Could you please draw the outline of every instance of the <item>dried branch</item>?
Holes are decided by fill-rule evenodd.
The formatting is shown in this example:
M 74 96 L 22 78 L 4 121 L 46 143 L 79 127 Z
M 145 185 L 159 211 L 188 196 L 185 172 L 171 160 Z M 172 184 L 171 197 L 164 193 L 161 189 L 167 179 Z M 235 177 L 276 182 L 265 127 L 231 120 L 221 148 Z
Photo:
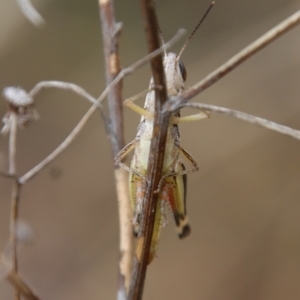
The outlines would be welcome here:
M 42 81 L 38 83 L 37 83 L 28 94 L 31 98 L 34 98 L 42 89 L 47 88 L 55 88 L 68 90 L 72 91 L 80 96 L 81 96 L 89 101 L 94 104 L 97 103 L 98 107 L 102 110 L 102 106 L 101 103 L 98 103 L 96 98 L 95 98 L 85 91 L 84 89 L 77 85 L 73 83 L 64 82 L 60 81 Z
M 9 272 L 11 271 L 18 276 L 18 260 L 17 256 L 18 236 L 18 219 L 20 196 L 20 185 L 16 173 L 16 160 L 17 138 L 17 131 L 18 127 L 24 127 L 30 121 L 36 118 L 33 107 L 33 99 L 28 95 L 26 91 L 20 88 L 12 87 L 8 87 L 3 90 L 3 95 L 8 103 L 8 109 L 2 120 L 5 124 L 1 131 L 4 135 L 9 132 L 9 173 L 8 171 L 9 177 L 14 178 L 14 179 L 11 197 L 10 222 L 10 236 L 8 245 L 10 246 L 9 257 L 7 260 L 10 267 Z M 20 290 L 15 285 L 15 300 L 20 300 Z M 4 259 L 2 255 L 0 265 L 6 267 L 3 263 Z
M 18 218 L 20 193 L 20 186 L 17 180 L 14 180 L 11 197 L 10 221 L 10 242 L 12 246 L 12 269 L 17 275 L 18 271 L 17 245 L 18 244 L 16 226 Z M 9 173 L 15 175 L 16 175 L 16 147 L 17 125 L 17 115 L 14 113 L 12 113 L 11 116 L 10 134 L 9 143 Z M 20 295 L 17 289 L 15 289 L 15 300 L 20 300 Z
M 17 223 L 19 211 L 20 189 L 20 185 L 17 180 L 14 180 L 14 182 L 12 190 L 11 200 L 10 221 L 10 242 L 12 246 L 12 269 L 17 275 L 18 273 L 18 267 L 17 248 L 18 244 L 17 231 Z M 15 300 L 20 300 L 20 296 L 19 291 L 18 289 L 15 289 Z
M 16 233 L 16 225 L 18 217 L 19 205 L 19 185 L 17 181 L 18 180 L 14 180 L 11 197 L 10 222 L 10 240 L 12 247 L 12 269 L 17 275 L 18 271 L 17 244 L 18 243 Z M 9 141 L 9 174 L 16 176 L 16 148 L 18 120 L 18 116 L 16 112 L 12 110 L 10 113 L 10 118 Z M 20 296 L 19 292 L 17 288 L 15 288 L 15 300 L 20 300 Z
M 187 107 L 194 108 L 211 112 L 216 113 L 222 114 L 242 120 L 250 123 L 255 124 L 273 131 L 286 135 L 290 136 L 296 139 L 300 140 L 300 131 L 291 128 L 287 126 L 281 125 L 272 121 L 235 110 L 208 104 L 200 103 L 186 103 L 180 107 Z
M 9 167 L 9 174 L 14 175 L 16 175 L 16 143 L 17 133 L 18 121 L 18 117 L 16 113 L 15 112 L 11 112 L 10 118 L 10 122 L 9 147 L 9 157 L 8 161 Z
M 119 251 L 118 286 L 117 299 L 125 299 L 129 288 L 132 260 L 132 228 L 131 221 L 132 217 L 129 197 L 128 184 L 128 173 L 123 169 L 115 167 L 115 181 L 117 194 L 119 213 L 120 240 Z M 118 39 L 121 29 L 121 24 L 115 21 L 114 9 L 112 0 L 99 0 L 100 15 L 104 48 L 104 53 L 106 76 L 106 84 L 108 87 L 120 72 L 120 60 L 118 48 Z M 112 157 L 114 158 L 117 154 L 125 145 L 124 140 L 123 112 L 122 97 L 122 79 L 111 90 L 108 96 L 108 125 L 106 129 L 111 145 Z
M 7 274 L 6 279 L 11 285 L 15 287 L 15 288 L 25 299 L 30 300 L 40 300 L 40 298 L 36 295 L 33 292 L 29 287 L 17 273 L 13 271 L 12 271 Z
M 225 63 L 210 74 L 205 78 L 183 93 L 180 96 L 172 98 L 165 106 L 164 109 L 168 111 L 176 111 L 180 106 L 200 93 L 222 78 L 231 71 L 247 59 L 263 48 L 300 23 L 300 10 L 295 13 L 279 24 L 266 33 L 241 51 L 230 59 Z
M 151 65 L 154 83 L 154 85 L 163 87 L 155 90 L 155 112 L 153 134 L 151 143 L 145 184 L 146 188 L 143 202 L 145 206 L 137 239 L 132 276 L 129 294 L 129 299 L 134 300 L 142 298 L 144 283 L 145 279 L 152 236 L 156 212 L 156 208 L 159 194 L 155 192 L 161 178 L 163 163 L 167 133 L 170 114 L 168 113 L 161 114 L 161 108 L 167 99 L 167 93 L 164 72 L 161 55 L 160 55 L 151 60 Z M 149 53 L 160 47 L 159 46 L 160 40 L 158 35 L 157 24 L 158 24 L 153 1 L 145 0 L 141 1 L 145 22 L 145 29 L 147 37 Z
M 116 77 L 120 72 L 120 60 L 118 50 L 118 39 L 121 29 L 121 23 L 116 24 L 114 13 L 113 4 L 113 0 L 99 0 L 100 13 L 102 28 L 102 32 L 104 47 L 104 55 L 106 71 L 106 85 L 108 86 Z M 123 125 L 123 116 L 122 93 L 122 80 L 120 80 L 110 91 L 108 95 L 109 123 L 109 132 L 108 132 L 112 148 L 112 156 L 115 157 L 117 153 L 125 146 L 123 132 L 124 132 Z

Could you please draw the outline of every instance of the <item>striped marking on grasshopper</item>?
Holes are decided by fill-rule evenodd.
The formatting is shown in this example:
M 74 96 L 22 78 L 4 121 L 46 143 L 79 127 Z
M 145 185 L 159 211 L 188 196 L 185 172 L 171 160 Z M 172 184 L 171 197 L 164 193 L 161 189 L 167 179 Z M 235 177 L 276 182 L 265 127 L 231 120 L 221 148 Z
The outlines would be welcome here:
M 186 208 L 187 174 L 199 170 L 198 166 L 196 162 L 190 154 L 180 146 L 180 137 L 178 125 L 179 122 L 201 120 L 209 117 L 208 112 L 202 111 L 201 113 L 184 117 L 180 117 L 180 111 L 171 116 L 168 131 L 164 156 L 162 176 L 157 190 L 159 194 L 157 205 L 155 220 L 149 255 L 148 264 L 152 261 L 157 250 L 158 241 L 160 236 L 161 228 L 166 225 L 165 206 L 169 206 L 172 211 L 177 229 L 178 235 L 180 239 L 187 237 L 191 231 L 187 216 Z M 145 179 L 148 163 L 150 147 L 153 129 L 155 97 L 153 78 L 151 78 L 150 83 L 149 90 L 146 97 L 144 108 L 137 105 L 133 102 L 137 97 L 125 100 L 124 105 L 141 115 L 141 119 L 136 138 L 122 149 L 115 159 L 115 163 L 125 169 L 130 173 L 129 178 L 129 188 L 131 204 L 134 215 L 133 223 L 135 236 L 139 230 L 139 226 L 144 207 Z M 188 42 L 204 19 L 211 7 L 206 13 L 184 45 L 178 56 L 174 53 L 165 53 L 163 61 L 167 87 L 168 97 L 177 96 L 183 92 L 187 74 L 183 63 L 179 58 Z M 134 149 L 133 157 L 130 166 L 125 165 L 120 161 Z M 186 169 L 181 158 L 184 157 L 191 165 L 191 169 Z

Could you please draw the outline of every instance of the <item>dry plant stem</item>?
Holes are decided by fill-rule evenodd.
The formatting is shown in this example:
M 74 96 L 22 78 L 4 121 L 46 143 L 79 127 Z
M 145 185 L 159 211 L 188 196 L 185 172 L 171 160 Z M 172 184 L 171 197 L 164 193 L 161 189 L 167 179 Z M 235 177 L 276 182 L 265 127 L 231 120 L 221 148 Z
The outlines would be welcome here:
M 18 118 L 17 114 L 15 112 L 11 112 L 10 119 L 11 120 L 9 138 L 9 174 L 14 175 L 16 174 L 16 146 L 17 130 L 18 122 L 17 118 Z
M 300 23 L 300 10 L 295 13 L 279 24 L 255 41 L 241 51 L 230 59 L 220 67 L 210 74 L 205 78 L 183 93 L 179 97 L 175 97 L 169 101 L 164 108 L 168 111 L 176 111 L 181 105 L 197 95 L 223 77 L 247 59 L 263 48 Z
M 131 218 L 132 220 L 128 186 L 128 173 L 119 167 L 115 167 L 115 181 L 117 194 L 119 213 L 120 240 L 119 249 L 118 287 L 117 299 L 121 300 L 126 298 L 128 291 L 130 280 L 132 261 L 132 231 Z M 118 49 L 118 39 L 120 32 L 121 24 L 116 24 L 113 4 L 113 0 L 99 0 L 100 14 L 104 49 L 104 53 L 106 76 L 106 84 L 108 87 L 120 72 L 120 61 Z M 123 108 L 122 101 L 122 79 L 111 90 L 108 96 L 108 122 L 106 128 L 111 145 L 112 157 L 114 158 L 117 154 L 124 146 Z
M 17 249 L 18 244 L 17 235 L 17 228 L 16 224 L 17 224 L 19 210 L 20 190 L 20 185 L 17 180 L 14 180 L 11 199 L 11 203 L 10 222 L 10 242 L 12 246 L 12 269 L 17 275 L 18 273 L 18 268 Z M 16 287 L 15 292 L 15 300 L 20 300 L 20 296 L 19 291 Z
M 6 276 L 6 279 L 11 285 L 15 287 L 15 288 L 25 299 L 30 300 L 40 300 L 40 298 L 34 294 L 30 288 L 28 286 L 16 272 L 12 271 Z
M 143 289 L 145 280 L 151 241 L 156 212 L 156 207 L 158 199 L 158 195 L 155 191 L 161 178 L 163 163 L 168 125 L 170 114 L 161 114 L 161 108 L 167 99 L 167 93 L 161 54 L 150 61 L 154 81 L 154 85 L 163 87 L 155 90 L 155 112 L 153 134 L 150 149 L 146 178 L 144 202 L 145 206 L 141 222 L 137 240 L 131 281 L 129 295 L 130 300 L 142 299 Z M 145 28 L 147 36 L 148 48 L 150 53 L 159 47 L 160 39 L 158 35 L 157 24 L 158 24 L 154 5 L 154 1 L 142 0 L 141 3 L 145 21 Z
M 17 180 L 14 180 L 12 191 L 11 199 L 10 220 L 10 240 L 12 247 L 12 267 L 13 271 L 17 273 L 18 271 L 17 247 L 16 226 L 18 216 L 19 204 L 19 184 Z M 11 112 L 10 119 L 11 119 L 9 135 L 9 173 L 14 176 L 16 175 L 16 149 L 17 133 L 18 119 L 17 121 L 18 116 L 15 112 Z M 20 300 L 20 296 L 18 291 L 19 290 L 15 289 L 15 300 Z
M 38 83 L 37 83 L 32 90 L 28 93 L 31 98 L 34 98 L 42 89 L 47 88 L 53 88 L 64 89 L 72 91 L 80 96 L 81 96 L 89 101 L 94 104 L 97 103 L 97 99 L 92 96 L 79 86 L 75 84 L 66 82 L 58 81 L 42 81 Z M 102 109 L 102 104 L 98 103 L 99 108 Z
M 118 287 L 117 300 L 123 300 L 127 299 L 127 295 L 129 288 L 132 266 L 132 240 L 133 236 L 132 231 L 132 213 L 130 205 L 129 196 L 128 183 L 128 172 L 121 168 L 115 169 L 116 188 L 118 201 L 119 215 L 120 239 L 120 245 L 118 279 Z
M 222 114 L 236 118 L 250 123 L 255 124 L 268 129 L 294 138 L 300 140 L 300 131 L 291 128 L 287 126 L 281 125 L 272 121 L 255 116 L 235 110 L 230 109 L 213 105 L 206 104 L 200 103 L 188 103 L 181 106 L 186 107 L 194 108 L 211 112 L 216 113 Z
M 19 178 L 19 184 L 25 184 L 29 180 L 35 176 L 39 172 L 47 165 L 55 159 L 61 152 L 67 148 L 67 147 L 80 132 L 89 119 L 109 93 L 110 89 L 122 79 L 143 65 L 151 59 L 161 53 L 164 53 L 165 49 L 173 45 L 183 35 L 185 31 L 179 30 L 173 38 L 163 47 L 146 56 L 127 68 L 122 70 L 109 86 L 107 86 L 103 92 L 96 101 L 93 105 L 87 112 L 72 131 L 60 145 L 48 156 L 40 163 L 30 170 L 25 174 Z M 28 94 L 33 95 L 30 93 L 36 94 L 36 92 L 31 92 Z
M 110 85 L 120 72 L 120 62 L 118 50 L 118 40 L 121 24 L 116 24 L 115 19 L 113 5 L 113 0 L 99 0 L 100 12 L 102 28 L 102 32 L 104 47 L 104 54 L 106 73 L 106 86 Z M 122 80 L 120 80 L 110 91 L 108 95 L 109 123 L 109 135 L 112 148 L 112 156 L 115 157 L 120 150 L 124 147 L 123 124 L 123 116 L 122 93 Z

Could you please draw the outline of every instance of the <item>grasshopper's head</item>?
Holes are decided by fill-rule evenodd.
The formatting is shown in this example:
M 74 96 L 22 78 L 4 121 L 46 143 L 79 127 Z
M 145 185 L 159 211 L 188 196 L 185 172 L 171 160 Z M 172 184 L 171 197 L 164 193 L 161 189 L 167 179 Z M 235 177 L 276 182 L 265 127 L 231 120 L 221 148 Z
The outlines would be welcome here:
M 175 53 L 167 53 L 164 57 L 164 62 L 163 60 L 165 73 L 168 93 L 169 96 L 176 96 L 182 92 L 184 88 L 184 83 L 186 80 L 187 75 L 186 70 L 183 63 L 177 56 Z

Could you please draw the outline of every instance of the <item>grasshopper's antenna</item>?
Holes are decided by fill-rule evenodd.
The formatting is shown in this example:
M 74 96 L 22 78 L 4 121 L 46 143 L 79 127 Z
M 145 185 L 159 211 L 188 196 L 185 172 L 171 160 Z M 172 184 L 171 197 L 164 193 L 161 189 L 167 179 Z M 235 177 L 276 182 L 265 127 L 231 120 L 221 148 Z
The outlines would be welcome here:
M 166 54 L 165 43 L 162 33 L 162 31 L 159 25 L 158 20 L 157 22 L 156 26 L 157 24 L 157 29 L 160 35 L 160 40 L 161 38 L 162 45 L 164 48 L 164 53 L 166 57 L 167 52 Z
M 213 1 L 210 5 L 209 7 L 200 21 L 195 28 L 186 41 L 183 46 L 177 57 L 177 60 L 178 62 L 183 52 L 191 39 L 200 26 L 203 22 L 206 17 L 212 8 L 215 4 L 215 1 Z

